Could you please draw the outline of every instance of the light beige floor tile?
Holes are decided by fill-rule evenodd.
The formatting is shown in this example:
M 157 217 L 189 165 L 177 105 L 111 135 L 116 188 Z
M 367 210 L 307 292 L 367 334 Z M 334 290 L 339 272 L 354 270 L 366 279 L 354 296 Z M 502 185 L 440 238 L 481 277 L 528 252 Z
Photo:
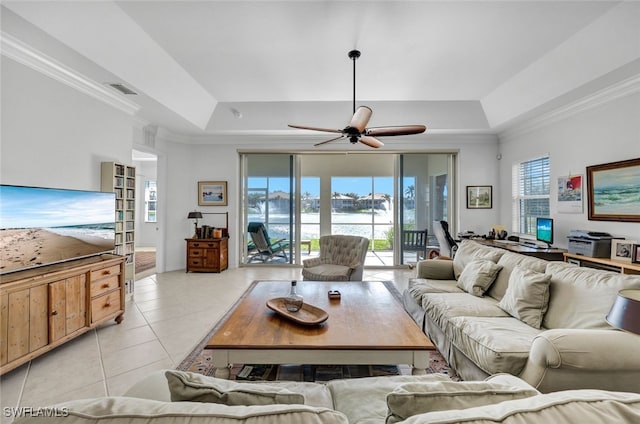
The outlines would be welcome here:
M 100 350 L 104 356 L 116 351 L 135 345 L 158 339 L 157 336 L 149 326 L 141 326 L 128 329 L 120 326 L 110 326 L 98 329 L 97 332 Z
M 109 396 L 121 396 L 134 384 L 152 372 L 163 369 L 173 369 L 178 365 L 169 359 L 162 359 L 161 361 L 154 362 L 110 378 L 107 378 L 107 391 Z
M 103 357 L 104 371 L 106 377 L 110 378 L 146 365 L 150 363 L 157 362 L 163 360 L 170 359 L 167 353 L 157 339 L 148 342 L 131 346 L 121 350 L 112 352 L 112 353 Z
M 21 402 L 21 406 L 26 407 L 36 407 L 44 405 L 52 405 L 58 403 L 80 399 L 100 397 L 106 396 L 106 390 L 104 380 L 67 390 L 69 387 L 62 381 L 58 382 L 57 390 L 50 390 L 45 393 L 36 395 L 29 393 L 25 394 Z
M 19 404 L 19 400 L 26 377 L 29 365 L 25 364 L 3 375 L 0 379 L 1 383 L 0 390 L 0 402 L 2 409 L 2 418 L 0 421 L 1 424 L 9 423 L 14 419 L 11 417 L 5 417 L 6 408 L 16 408 Z

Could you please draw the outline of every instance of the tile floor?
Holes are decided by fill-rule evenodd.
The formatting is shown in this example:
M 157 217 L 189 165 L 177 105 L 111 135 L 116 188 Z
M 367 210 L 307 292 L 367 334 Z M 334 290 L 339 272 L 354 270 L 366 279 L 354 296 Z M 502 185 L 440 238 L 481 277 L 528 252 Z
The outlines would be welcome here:
M 219 274 L 174 272 L 155 274 L 151 272 L 136 281 L 134 298 L 127 301 L 124 321 L 120 325 L 110 322 L 67 343 L 0 377 L 1 423 L 11 423 L 7 408 L 20 407 L 34 407 L 82 398 L 121 395 L 135 382 L 148 373 L 159 369 L 176 367 L 223 315 L 254 279 L 301 279 L 301 268 L 259 266 L 231 269 Z M 401 292 L 406 287 L 408 278 L 416 272 L 408 269 L 364 269 L 364 280 L 393 280 Z

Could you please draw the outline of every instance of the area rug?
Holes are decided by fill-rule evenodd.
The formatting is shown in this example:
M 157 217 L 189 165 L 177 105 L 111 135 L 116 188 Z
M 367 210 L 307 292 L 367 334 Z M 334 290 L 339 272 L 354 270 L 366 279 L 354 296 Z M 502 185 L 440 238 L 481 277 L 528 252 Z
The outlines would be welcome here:
M 384 365 L 312 365 L 268 365 L 234 364 L 231 370 L 231 379 L 262 380 L 315 381 L 326 381 L 337 378 L 352 378 L 373 376 L 407 374 L 411 372 L 409 366 L 396 364 Z M 212 364 L 213 352 L 205 348 L 207 343 L 213 335 L 217 328 L 227 317 L 235 307 L 235 303 L 221 319 L 205 336 L 177 367 L 177 370 L 193 372 L 213 377 L 216 369 Z M 459 381 L 460 377 L 448 365 L 445 358 L 435 349 L 430 354 L 430 362 L 426 372 L 447 374 L 453 380 Z M 393 283 L 385 280 L 385 287 L 401 302 L 401 296 Z M 240 302 L 249 289 L 236 302 Z
M 135 273 L 138 273 L 154 268 L 156 264 L 156 251 L 140 251 L 135 253 Z

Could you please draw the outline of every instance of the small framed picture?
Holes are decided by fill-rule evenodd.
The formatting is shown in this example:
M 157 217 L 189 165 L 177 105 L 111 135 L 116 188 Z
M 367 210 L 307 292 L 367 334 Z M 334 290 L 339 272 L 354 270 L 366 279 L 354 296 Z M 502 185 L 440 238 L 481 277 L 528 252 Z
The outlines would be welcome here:
M 198 205 L 203 206 L 226 206 L 228 202 L 227 197 L 227 181 L 200 181 L 198 184 Z
M 634 244 L 632 250 L 632 263 L 640 263 L 640 244 Z
M 632 262 L 632 258 L 636 258 L 633 251 L 633 246 L 639 243 L 637 241 L 621 239 L 611 239 L 611 259 L 613 260 L 625 262 Z
M 492 209 L 492 186 L 488 185 L 488 186 L 466 186 L 467 198 L 467 209 Z

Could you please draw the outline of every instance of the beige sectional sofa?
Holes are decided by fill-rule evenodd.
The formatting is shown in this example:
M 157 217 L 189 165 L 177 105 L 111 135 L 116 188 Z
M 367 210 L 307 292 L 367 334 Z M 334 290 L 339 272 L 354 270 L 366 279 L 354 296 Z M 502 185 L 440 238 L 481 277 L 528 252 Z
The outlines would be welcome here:
M 640 277 L 580 267 L 564 262 L 551 262 L 466 240 L 460 246 L 453 260 L 428 260 L 417 263 L 417 277 L 412 279 L 403 295 L 404 306 L 463 380 L 479 380 L 496 373 L 508 373 L 520 377 L 542 392 L 585 388 L 625 391 L 640 393 L 640 336 L 615 329 L 604 320 L 619 289 L 640 288 Z
M 37 410 L 30 416 L 21 417 L 14 423 L 117 424 L 129 423 L 164 424 L 190 423 L 237 424 L 327 424 L 460 423 L 549 423 L 574 422 L 601 422 L 640 423 L 640 394 L 589 390 L 570 391 L 542 394 L 522 380 L 509 374 L 494 375 L 485 381 L 453 382 L 445 375 L 375 377 L 332 381 L 325 384 L 290 382 L 244 383 L 223 380 L 185 372 L 164 370 L 152 374 L 135 385 L 122 397 L 108 397 L 72 401 Z

